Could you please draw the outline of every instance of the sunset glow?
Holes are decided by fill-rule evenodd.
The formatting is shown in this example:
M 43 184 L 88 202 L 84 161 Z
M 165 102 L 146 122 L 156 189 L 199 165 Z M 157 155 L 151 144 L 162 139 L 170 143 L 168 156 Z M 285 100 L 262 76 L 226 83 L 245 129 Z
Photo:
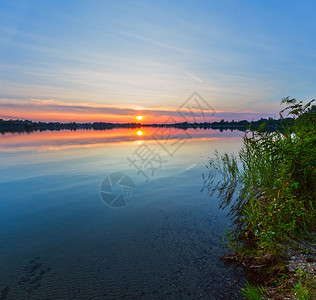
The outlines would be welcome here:
M 0 99 L 0 119 L 25 119 L 34 121 L 55 122 L 101 122 L 124 123 L 140 121 L 144 124 L 174 122 L 184 122 L 183 118 L 176 109 L 165 107 L 152 107 L 142 108 L 142 112 L 147 116 L 140 115 L 136 108 L 127 107 L 123 105 L 118 105 L 115 107 L 109 105 L 101 104 L 96 105 L 83 102 L 67 103 L 63 101 L 34 99 L 29 99 L 21 101 L 10 99 Z M 255 113 L 250 111 L 240 112 L 227 112 L 217 110 L 215 116 L 212 112 L 204 111 L 204 115 L 206 119 L 202 118 L 196 119 L 201 122 L 210 121 L 219 121 L 222 119 L 229 120 L 258 119 L 271 116 L 271 114 L 259 112 Z M 191 109 L 190 113 L 194 111 L 201 116 L 201 112 L 197 109 Z
M 0 299 L 47 299 L 53 295 L 59 299 L 173 298 L 234 299 L 242 297 L 267 298 L 292 298 L 299 294 L 312 296 L 314 271 L 298 246 L 313 248 L 311 236 L 315 230 L 313 187 L 314 177 L 314 155 L 316 96 L 316 1 L 307 0 L 269 1 L 185 1 L 23 0 L 0 0 L 0 230 L 1 242 Z M 240 262 L 246 270 L 254 269 L 250 272 L 242 272 Z M 227 246 L 239 251 L 224 251 Z
M 75 15 L 68 16 L 68 5 L 61 1 L 54 1 L 49 5 L 35 1 L 25 1 L 29 5 L 21 6 L 13 1 L 1 1 L 0 6 L 2 47 L 0 49 L 1 71 L 0 119 L 19 119 L 48 122 L 100 122 L 123 123 L 141 122 L 145 124 L 164 123 L 171 117 L 177 122 L 185 122 L 178 112 L 179 107 L 198 110 L 199 104 L 186 102 L 195 90 L 216 112 L 196 121 L 201 122 L 248 120 L 272 117 L 278 118 L 280 98 L 289 95 L 304 99 L 314 98 L 316 72 L 310 66 L 315 64 L 315 41 L 309 38 L 314 34 L 313 13 L 316 5 L 310 1 L 310 9 L 302 11 L 299 2 L 293 2 L 285 7 L 282 3 L 274 4 L 273 14 L 269 5 L 232 3 L 228 8 L 220 2 L 205 2 L 183 5 L 179 3 L 138 1 L 136 5 L 128 5 L 123 1 L 97 1 L 96 8 L 90 16 L 90 4 L 84 0 L 76 9 Z M 286 31 L 297 33 L 301 41 L 309 41 L 308 50 L 303 42 L 293 44 Z M 303 22 L 290 22 L 293 11 L 300 11 Z M 179 18 L 172 28 L 168 25 L 177 12 Z M 280 27 L 277 31 L 274 22 L 265 22 L 270 18 L 278 20 Z M 76 31 L 72 32 L 74 20 L 78 20 Z M 281 68 L 276 67 L 281 61 L 288 62 Z M 231 18 L 238 12 L 242 18 Z M 197 13 L 190 13 L 193 6 Z M 52 27 L 51 20 L 58 20 Z M 48 12 L 52 16 L 46 19 Z

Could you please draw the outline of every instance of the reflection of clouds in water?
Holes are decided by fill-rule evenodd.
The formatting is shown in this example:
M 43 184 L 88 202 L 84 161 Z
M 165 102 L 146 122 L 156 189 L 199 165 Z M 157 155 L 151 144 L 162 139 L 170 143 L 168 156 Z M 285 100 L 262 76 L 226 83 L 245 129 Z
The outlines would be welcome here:
M 148 141 L 154 143 L 153 134 L 158 128 L 145 127 L 140 130 L 136 129 L 119 128 L 115 129 L 99 131 L 94 130 L 58 131 L 47 131 L 39 132 L 6 134 L 0 137 L 0 151 L 39 151 L 58 150 L 68 148 L 81 147 L 86 148 L 91 147 L 102 146 L 108 144 L 139 142 L 140 136 L 143 141 Z M 178 129 L 175 141 L 186 138 L 189 133 L 191 141 L 204 140 L 212 140 L 217 139 L 241 137 L 244 133 L 237 131 L 230 132 L 232 131 L 221 132 L 217 130 L 207 129 L 190 129 L 186 130 Z M 157 141 L 157 136 L 154 137 Z

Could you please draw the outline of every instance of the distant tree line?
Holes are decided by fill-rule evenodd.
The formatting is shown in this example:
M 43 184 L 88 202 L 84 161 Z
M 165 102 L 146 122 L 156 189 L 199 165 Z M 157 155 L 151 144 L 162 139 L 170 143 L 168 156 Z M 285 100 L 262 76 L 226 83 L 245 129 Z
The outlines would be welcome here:
M 282 130 L 283 126 L 287 126 L 295 120 L 292 118 L 284 118 L 276 119 L 270 118 L 266 119 L 262 118 L 260 120 L 254 121 L 249 121 L 245 120 L 239 121 L 226 121 L 223 119 L 217 122 L 190 123 L 186 122 L 170 124 L 152 124 L 130 123 L 109 123 L 105 122 L 83 123 L 69 122 L 71 123 L 49 122 L 35 122 L 27 120 L 6 120 L 0 119 L 0 133 L 11 132 L 24 132 L 43 131 L 76 130 L 80 129 L 93 130 L 103 130 L 117 128 L 129 128 L 152 127 L 168 127 L 186 129 L 190 128 L 209 129 L 217 129 L 221 131 L 226 130 L 236 130 L 245 131 L 248 129 L 257 129 L 264 124 L 264 130 L 271 131 Z
M 270 131 L 281 130 L 285 125 L 289 124 L 295 120 L 292 118 L 284 118 L 276 120 L 272 118 L 265 119 L 261 118 L 260 120 L 254 121 L 249 121 L 245 120 L 239 121 L 225 121 L 223 118 L 221 121 L 217 122 L 190 123 L 186 122 L 171 124 L 159 124 L 141 125 L 144 127 L 148 126 L 149 127 L 172 127 L 186 129 L 190 128 L 209 129 L 219 129 L 220 131 L 227 130 L 236 130 L 245 131 L 248 129 L 258 129 L 259 127 L 264 125 L 264 130 Z
M 52 122 L 35 122 L 27 120 L 6 120 L 0 119 L 0 133 L 11 132 L 22 132 L 45 131 L 49 131 L 72 130 L 84 129 L 89 130 L 102 130 L 116 128 L 137 128 L 142 125 L 135 123 L 129 123 L 119 124 L 102 122 L 86 123 L 80 123 L 72 122 L 68 123 Z

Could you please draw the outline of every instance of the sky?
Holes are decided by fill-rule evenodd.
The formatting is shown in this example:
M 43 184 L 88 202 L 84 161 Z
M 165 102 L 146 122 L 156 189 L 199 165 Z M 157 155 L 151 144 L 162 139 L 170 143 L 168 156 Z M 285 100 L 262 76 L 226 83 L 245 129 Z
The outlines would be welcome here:
M 179 108 L 191 109 L 196 115 L 198 121 L 257 119 L 269 117 L 278 118 L 281 98 L 288 96 L 305 101 L 316 98 L 316 1 L 273 0 L 255 1 L 246 0 L 218 1 L 152 1 L 44 0 L 0 0 L 0 119 L 30 119 L 36 121 L 88 122 L 103 121 L 126 123 L 135 121 L 135 116 L 142 115 L 144 123 L 160 123 L 186 120 L 183 114 L 179 114 Z M 199 103 L 189 97 L 196 92 L 199 97 Z M 200 111 L 202 101 L 205 105 Z

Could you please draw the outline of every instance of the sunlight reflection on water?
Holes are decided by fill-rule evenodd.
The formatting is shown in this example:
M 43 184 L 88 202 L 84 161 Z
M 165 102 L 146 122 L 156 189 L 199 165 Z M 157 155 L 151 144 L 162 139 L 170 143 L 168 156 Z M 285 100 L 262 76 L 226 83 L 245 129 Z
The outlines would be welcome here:
M 155 128 L 144 128 L 142 136 L 135 135 L 136 130 L 126 129 L 116 129 L 105 131 L 81 131 L 39 132 L 25 135 L 11 134 L 0 137 L 0 186 L 2 193 L 0 204 L 0 232 L 2 239 L 1 248 L 0 289 L 10 285 L 10 294 L 22 299 L 26 295 L 36 298 L 68 299 L 73 298 L 91 298 L 144 297 L 149 298 L 166 296 L 171 297 L 193 298 L 199 296 L 224 299 L 235 279 L 231 268 L 226 268 L 219 258 L 223 253 L 222 238 L 224 231 L 230 223 L 223 212 L 218 210 L 216 200 L 211 200 L 200 192 L 202 184 L 201 174 L 204 170 L 207 159 L 215 150 L 233 152 L 241 146 L 241 132 L 221 132 L 210 130 L 189 130 L 190 137 L 172 157 L 162 151 L 156 140 L 150 139 Z M 99 193 L 101 182 L 112 172 L 121 172 L 128 175 L 135 183 L 135 196 L 129 204 L 117 210 L 106 206 Z M 148 182 L 130 166 L 126 158 L 132 155 L 141 143 L 147 143 L 167 160 Z M 29 270 L 33 270 L 38 281 L 32 283 Z

